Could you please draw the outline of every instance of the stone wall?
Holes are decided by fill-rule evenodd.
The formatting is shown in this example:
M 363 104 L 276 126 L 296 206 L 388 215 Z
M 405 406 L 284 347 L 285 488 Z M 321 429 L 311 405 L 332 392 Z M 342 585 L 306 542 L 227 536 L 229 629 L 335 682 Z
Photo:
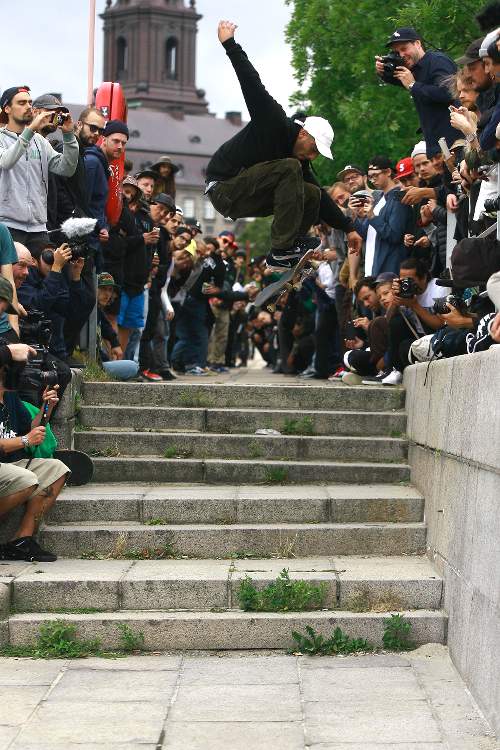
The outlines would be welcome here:
M 408 367 L 405 372 L 412 480 L 425 496 L 425 511 L 428 528 L 427 551 L 445 580 L 445 608 L 449 616 L 448 642 L 453 661 L 496 732 L 500 732 L 500 345 L 482 353 Z

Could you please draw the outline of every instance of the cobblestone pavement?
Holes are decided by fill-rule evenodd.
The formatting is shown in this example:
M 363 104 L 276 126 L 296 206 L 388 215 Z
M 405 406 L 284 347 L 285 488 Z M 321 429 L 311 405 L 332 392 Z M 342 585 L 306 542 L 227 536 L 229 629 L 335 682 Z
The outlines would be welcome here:
M 431 645 L 405 655 L 384 654 L 347 657 L 297 657 L 274 653 L 188 654 L 130 656 L 122 659 L 50 660 L 0 659 L 0 750 L 166 750 L 242 750 L 437 750 L 499 750 L 497 744 L 452 665 L 446 647 Z

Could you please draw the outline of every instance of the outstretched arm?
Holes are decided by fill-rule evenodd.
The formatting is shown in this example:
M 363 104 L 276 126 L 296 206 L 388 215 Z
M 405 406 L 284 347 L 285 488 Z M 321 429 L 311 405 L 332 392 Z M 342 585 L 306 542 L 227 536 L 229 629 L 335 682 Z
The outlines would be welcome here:
M 224 47 L 237 75 L 250 116 L 252 120 L 264 119 L 271 126 L 276 119 L 285 120 L 287 115 L 280 104 L 268 93 L 263 84 L 258 73 L 251 63 L 240 45 L 235 42 L 234 35 L 237 25 L 229 21 L 220 21 L 218 28 L 218 38 Z

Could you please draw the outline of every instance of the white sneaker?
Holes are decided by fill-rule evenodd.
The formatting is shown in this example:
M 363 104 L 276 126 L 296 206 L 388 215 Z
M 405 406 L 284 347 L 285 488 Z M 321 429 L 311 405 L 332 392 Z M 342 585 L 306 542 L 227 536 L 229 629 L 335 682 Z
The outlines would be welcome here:
M 342 383 L 353 386 L 360 385 L 362 384 L 362 380 L 361 376 L 356 373 L 352 372 L 347 372 L 342 375 Z
M 399 370 L 393 369 L 391 373 L 381 380 L 382 385 L 398 385 L 402 383 L 403 379 L 403 374 Z

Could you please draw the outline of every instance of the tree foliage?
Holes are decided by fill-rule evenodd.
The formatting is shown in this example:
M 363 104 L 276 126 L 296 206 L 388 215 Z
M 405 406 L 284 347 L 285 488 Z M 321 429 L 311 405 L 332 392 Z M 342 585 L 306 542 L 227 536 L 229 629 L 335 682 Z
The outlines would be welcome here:
M 238 236 L 238 242 L 243 248 L 248 240 L 250 243 L 252 257 L 256 257 L 262 255 L 267 255 L 271 246 L 271 229 L 272 217 L 261 217 L 248 222 L 243 230 Z
M 395 160 L 407 156 L 420 137 L 417 133 L 418 120 L 411 98 L 405 89 L 380 83 L 374 71 L 374 56 L 385 53 L 385 41 L 397 26 L 413 25 L 422 35 L 427 47 L 440 48 L 453 58 L 462 55 L 466 46 L 481 33 L 473 17 L 481 7 L 473 0 L 397 0 L 392 4 L 378 0 L 358 0 L 349 3 L 339 0 L 285 0 L 293 10 L 286 37 L 291 46 L 296 79 L 301 89 L 293 98 L 293 104 L 305 108 L 307 112 L 325 117 L 333 124 L 335 132 L 333 164 L 322 159 L 318 169 L 320 182 L 331 182 L 341 167 L 350 162 L 366 165 L 372 155 L 383 153 Z

